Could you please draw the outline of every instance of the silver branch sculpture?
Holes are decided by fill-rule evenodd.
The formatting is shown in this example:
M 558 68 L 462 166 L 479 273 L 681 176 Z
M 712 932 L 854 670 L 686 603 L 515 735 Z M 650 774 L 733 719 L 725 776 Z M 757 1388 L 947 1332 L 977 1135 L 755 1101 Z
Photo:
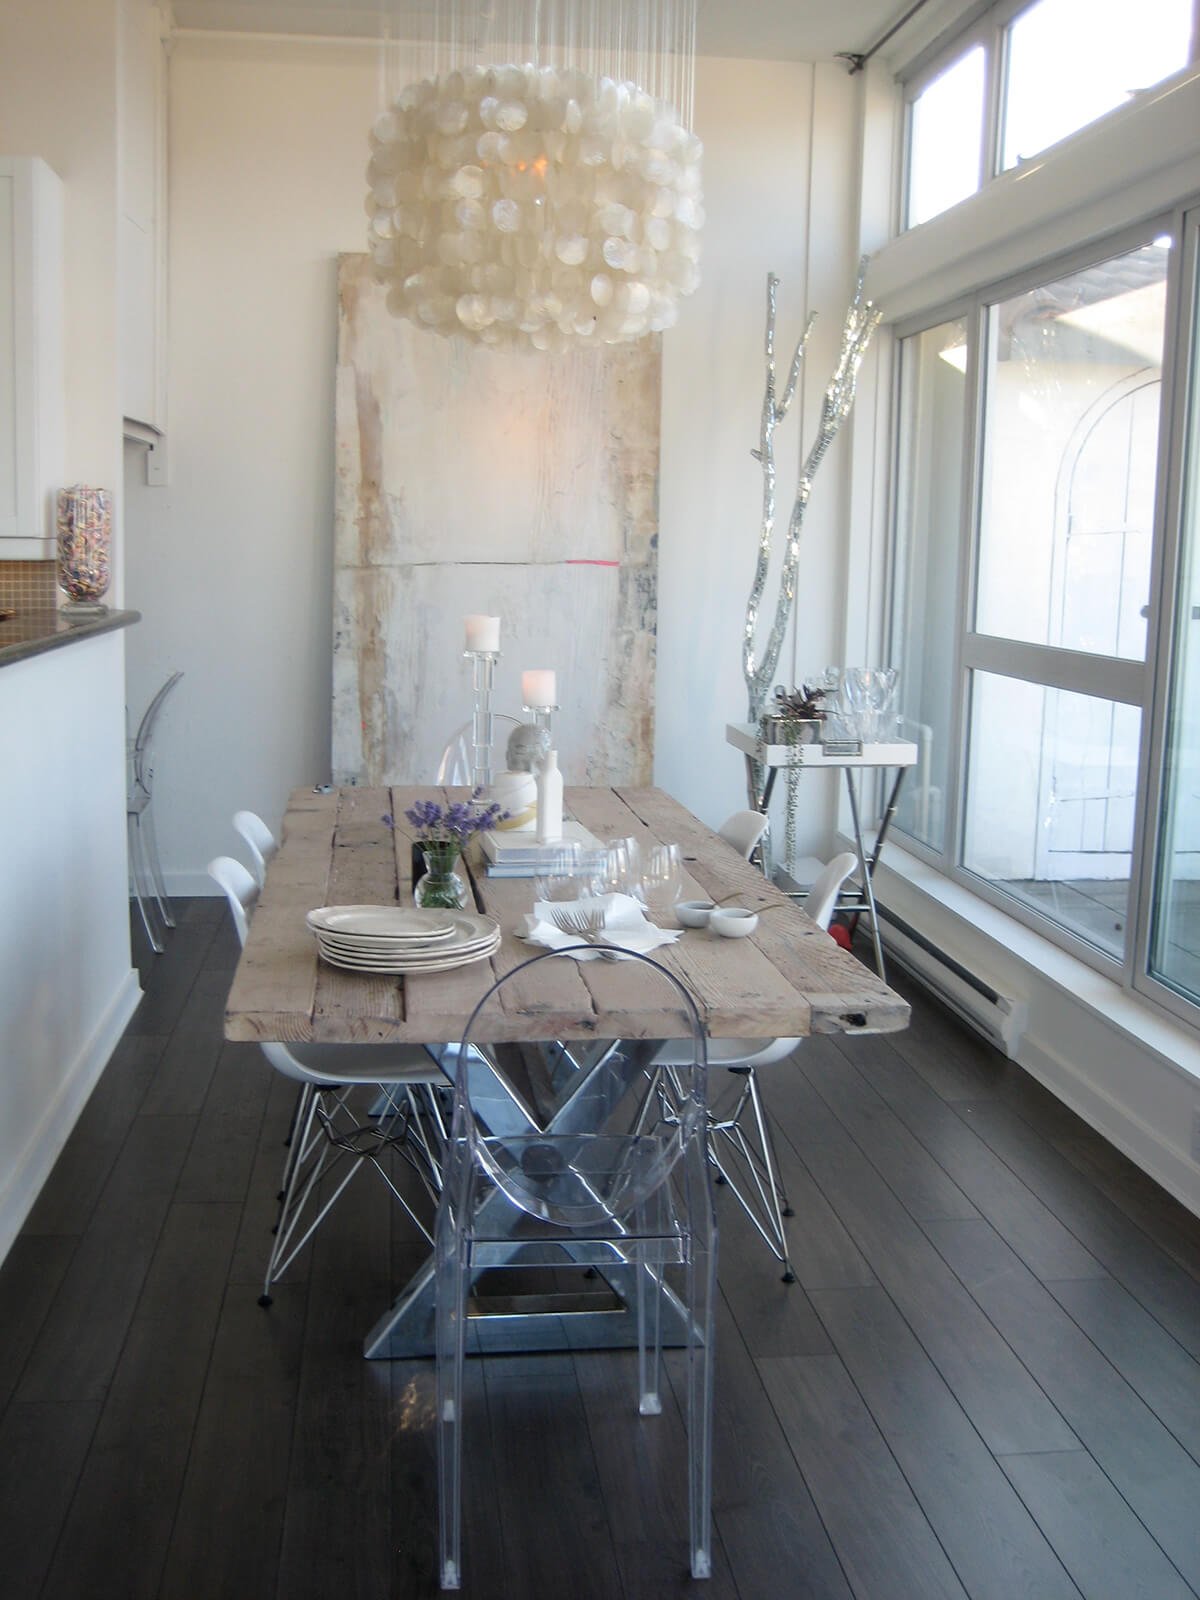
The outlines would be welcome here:
M 868 257 L 859 262 L 854 295 L 846 315 L 838 361 L 824 396 L 817 433 L 800 472 L 789 522 L 774 619 L 763 655 L 756 663 L 755 653 L 762 599 L 768 573 L 775 519 L 774 431 L 791 406 L 814 317 L 809 322 L 795 349 L 782 398 L 776 398 L 775 333 L 778 278 L 772 273 L 767 277 L 766 378 L 758 449 L 751 452 L 763 468 L 763 504 L 762 525 L 753 580 L 747 606 L 742 652 L 750 724 L 758 723 L 774 678 L 794 598 L 802 527 L 816 471 L 840 427 L 852 409 L 861 362 L 882 314 L 863 294 Z M 765 774 L 759 762 L 749 762 L 750 800 L 753 805 L 761 804 Z

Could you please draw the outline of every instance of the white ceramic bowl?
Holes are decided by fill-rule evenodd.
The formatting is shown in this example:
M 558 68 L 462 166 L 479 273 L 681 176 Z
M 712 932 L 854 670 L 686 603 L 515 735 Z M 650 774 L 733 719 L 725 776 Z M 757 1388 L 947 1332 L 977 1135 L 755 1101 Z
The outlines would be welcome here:
M 720 936 L 730 938 L 738 938 L 748 936 L 754 932 L 758 923 L 758 914 L 745 908 L 737 907 L 717 907 L 710 913 L 709 927 Z
M 680 924 L 685 927 L 697 928 L 707 926 L 715 908 L 713 902 L 701 900 L 679 901 L 674 906 L 674 912 Z

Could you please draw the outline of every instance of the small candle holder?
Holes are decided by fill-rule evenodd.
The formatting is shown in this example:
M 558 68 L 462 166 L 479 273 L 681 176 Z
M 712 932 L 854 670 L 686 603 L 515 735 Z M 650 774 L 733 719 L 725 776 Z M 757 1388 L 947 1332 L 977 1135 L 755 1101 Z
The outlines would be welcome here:
M 551 738 L 552 745 L 552 723 L 553 713 L 561 708 L 557 705 L 531 705 L 525 704 L 522 709 L 533 716 L 535 728 L 544 729 Z
M 475 788 L 487 788 L 492 782 L 493 715 L 491 705 L 495 668 L 499 655 L 499 651 L 479 651 L 467 649 L 463 656 L 472 663 L 474 706 L 472 721 L 472 783 Z

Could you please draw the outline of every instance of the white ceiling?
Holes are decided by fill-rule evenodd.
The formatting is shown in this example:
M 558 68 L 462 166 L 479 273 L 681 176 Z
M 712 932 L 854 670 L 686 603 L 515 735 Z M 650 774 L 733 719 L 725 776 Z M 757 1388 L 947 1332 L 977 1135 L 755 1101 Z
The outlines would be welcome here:
M 758 59 L 829 60 L 840 52 L 863 53 L 911 8 L 913 0 L 698 0 L 698 49 L 700 54 Z M 380 0 L 173 0 L 176 25 L 180 28 L 325 35 L 377 36 Z

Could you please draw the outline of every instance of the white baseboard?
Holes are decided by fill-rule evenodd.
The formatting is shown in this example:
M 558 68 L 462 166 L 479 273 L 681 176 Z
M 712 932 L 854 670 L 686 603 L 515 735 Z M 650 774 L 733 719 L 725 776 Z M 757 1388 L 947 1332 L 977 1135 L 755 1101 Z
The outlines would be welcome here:
M 45 1110 L 15 1166 L 0 1188 L 0 1263 L 4 1259 L 31 1210 L 87 1100 L 107 1064 L 141 998 L 138 972 L 131 967 L 117 988 L 108 1007 L 63 1080 L 58 1093 Z
M 1030 1074 L 1193 1213 L 1200 1216 L 1200 1170 L 1186 1155 L 1168 1144 L 1159 1132 L 1136 1115 L 1128 1104 L 1122 1104 L 1088 1079 L 1080 1067 L 1026 1034 L 1015 1057 Z

